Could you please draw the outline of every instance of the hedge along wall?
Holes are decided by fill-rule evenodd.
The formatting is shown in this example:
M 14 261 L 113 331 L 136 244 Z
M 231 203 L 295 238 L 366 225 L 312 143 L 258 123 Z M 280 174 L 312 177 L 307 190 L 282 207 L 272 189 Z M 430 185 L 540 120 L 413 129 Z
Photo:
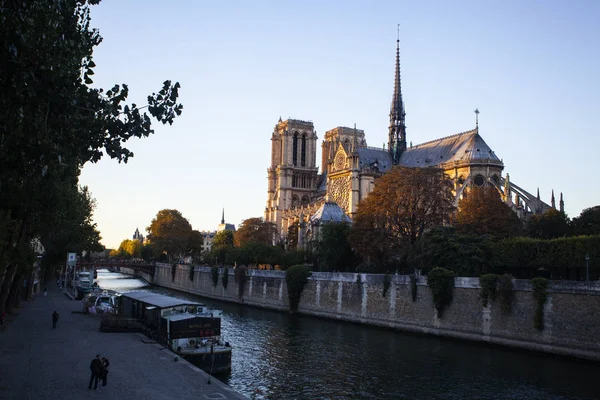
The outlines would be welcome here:
M 536 303 L 529 280 L 513 280 L 515 296 L 511 312 L 506 316 L 497 300 L 489 302 L 487 307 L 483 307 L 480 294 L 479 278 L 454 278 L 453 301 L 445 310 L 442 318 L 438 318 L 425 277 L 419 276 L 417 280 L 417 298 L 412 300 L 410 277 L 405 275 L 391 275 L 391 282 L 385 297 L 382 296 L 385 275 L 345 273 L 313 273 L 302 294 L 298 312 L 304 314 L 380 326 L 421 333 L 494 343 L 509 346 L 600 361 L 600 318 L 596 315 L 600 307 L 600 282 L 583 282 L 557 281 L 549 283 L 547 300 L 544 306 L 544 327 L 541 331 L 534 328 L 534 318 Z M 171 264 L 159 264 L 154 275 L 154 284 L 210 298 L 285 311 L 289 310 L 284 271 L 248 270 L 243 299 L 238 298 L 238 287 L 234 280 L 233 269 L 229 269 L 229 283 L 227 289 L 223 288 L 220 278 L 216 288 L 212 283 L 210 267 L 195 267 L 194 280 L 190 280 L 189 266 L 178 266 L 173 281 L 171 275 Z
M 589 255 L 589 272 L 591 280 L 598 280 L 600 276 L 600 235 L 562 238 L 549 240 L 527 238 L 523 237 L 507 239 L 500 241 L 495 245 L 499 260 L 499 264 L 515 276 L 526 278 L 541 275 L 546 275 L 551 278 L 558 279 L 585 280 L 586 274 L 586 263 L 585 256 Z M 540 275 L 540 269 L 547 273 Z

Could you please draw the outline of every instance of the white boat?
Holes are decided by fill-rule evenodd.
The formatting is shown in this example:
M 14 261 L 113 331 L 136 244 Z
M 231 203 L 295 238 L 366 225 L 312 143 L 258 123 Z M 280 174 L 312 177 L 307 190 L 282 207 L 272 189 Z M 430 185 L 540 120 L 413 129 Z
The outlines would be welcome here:
M 118 297 L 121 295 L 117 292 L 104 290 L 105 291 L 94 291 L 86 295 L 83 300 L 83 308 L 85 313 L 96 314 L 117 314 Z

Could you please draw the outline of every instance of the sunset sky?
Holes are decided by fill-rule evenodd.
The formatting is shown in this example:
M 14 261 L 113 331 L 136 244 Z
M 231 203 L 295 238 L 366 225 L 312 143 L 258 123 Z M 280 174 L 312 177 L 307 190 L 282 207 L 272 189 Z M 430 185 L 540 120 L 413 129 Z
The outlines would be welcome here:
M 272 131 L 279 117 L 312 120 L 321 143 L 324 132 L 337 126 L 354 126 L 365 130 L 368 146 L 380 146 L 387 141 L 388 112 L 392 96 L 397 24 L 400 24 L 402 87 L 407 116 L 407 141 L 416 144 L 475 128 L 474 108 L 479 108 L 480 135 L 502 160 L 513 182 L 533 194 L 539 188 L 543 201 L 550 202 L 551 189 L 563 193 L 567 215 L 574 218 L 585 208 L 600 204 L 600 186 L 594 174 L 600 170 L 600 42 L 600 1 L 373 1 L 132 1 L 105 0 L 92 8 L 92 25 L 99 29 L 105 41 L 95 50 L 96 73 L 93 86 L 108 88 L 117 83 L 128 83 L 131 103 L 145 104 L 146 95 L 159 90 L 166 79 L 180 82 L 183 113 L 172 126 L 153 125 L 157 133 L 149 138 L 131 140 L 126 146 L 136 154 L 126 165 L 109 159 L 85 166 L 80 180 L 98 201 L 95 216 L 105 246 L 115 248 L 138 228 L 143 232 L 160 209 L 178 209 L 197 230 L 215 230 L 224 207 L 226 221 L 238 225 L 243 219 L 264 216 Z

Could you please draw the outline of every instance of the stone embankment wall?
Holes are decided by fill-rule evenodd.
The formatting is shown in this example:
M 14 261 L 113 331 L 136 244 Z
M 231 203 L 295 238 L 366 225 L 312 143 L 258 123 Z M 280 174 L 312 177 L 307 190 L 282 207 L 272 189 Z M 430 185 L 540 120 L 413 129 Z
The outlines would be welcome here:
M 452 303 L 445 310 L 442 318 L 438 318 L 425 277 L 417 278 L 417 298 L 413 303 L 409 276 L 394 275 L 388 291 L 383 297 L 384 275 L 341 273 L 322 273 L 314 272 L 304 289 L 299 306 L 299 313 L 429 334 L 479 341 L 600 361 L 600 282 L 554 282 L 549 285 L 547 301 L 544 306 L 544 329 L 540 331 L 534 328 L 534 316 L 536 305 L 529 280 L 514 280 L 515 294 L 511 312 L 505 315 L 497 302 L 493 301 L 484 308 L 480 296 L 479 278 L 455 278 Z M 172 265 L 158 264 L 153 279 L 145 279 L 156 285 L 230 302 L 242 302 L 249 305 L 285 311 L 289 309 L 284 271 L 248 270 L 248 278 L 241 293 L 236 281 L 230 268 L 227 289 L 222 286 L 223 268 L 219 270 L 218 286 L 213 286 L 210 267 L 194 266 L 193 280 L 189 279 L 191 266 L 178 265 L 173 276 Z

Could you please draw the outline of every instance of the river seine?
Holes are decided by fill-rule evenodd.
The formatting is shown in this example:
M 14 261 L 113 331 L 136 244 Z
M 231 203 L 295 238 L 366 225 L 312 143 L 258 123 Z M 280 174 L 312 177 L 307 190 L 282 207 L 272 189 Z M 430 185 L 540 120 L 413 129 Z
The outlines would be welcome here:
M 600 399 L 600 364 L 500 347 L 388 330 L 361 325 L 271 311 L 212 300 L 156 287 L 147 287 L 144 282 L 121 274 L 100 272 L 98 278 L 100 287 L 124 292 L 130 290 L 149 290 L 206 303 L 224 311 L 222 326 L 223 335 L 233 346 L 232 373 L 219 378 L 237 391 L 253 399 L 516 399 Z

